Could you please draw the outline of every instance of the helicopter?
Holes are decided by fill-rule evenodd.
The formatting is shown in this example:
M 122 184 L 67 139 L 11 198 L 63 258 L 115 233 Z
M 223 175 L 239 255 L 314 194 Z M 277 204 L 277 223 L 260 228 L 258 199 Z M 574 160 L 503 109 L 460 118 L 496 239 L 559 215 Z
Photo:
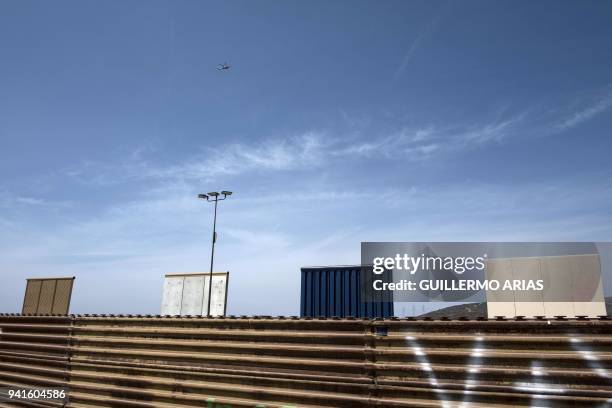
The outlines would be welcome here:
M 216 69 L 219 71 L 228 70 L 231 68 L 231 65 L 230 65 L 226 62 L 222 64 L 218 64 Z

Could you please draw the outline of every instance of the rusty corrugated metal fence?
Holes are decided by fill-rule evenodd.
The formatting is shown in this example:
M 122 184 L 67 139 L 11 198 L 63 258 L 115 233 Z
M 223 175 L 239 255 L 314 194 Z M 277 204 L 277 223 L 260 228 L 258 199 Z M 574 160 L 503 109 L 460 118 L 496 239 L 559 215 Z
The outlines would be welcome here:
M 612 320 L 598 319 L 437 321 L 406 319 L 367 320 L 351 319 L 312 319 L 253 317 L 222 318 L 118 316 L 72 316 L 68 317 L 0 315 L 0 387 L 23 386 L 70 387 L 70 407 L 114 406 L 129 407 L 382 407 L 609 406 L 612 399 Z
M 21 386 L 67 388 L 69 382 L 70 328 L 74 318 L 64 316 L 46 316 L 0 315 L 0 387 L 15 388 Z M 20 406 L 62 406 L 54 403 L 44 404 L 23 402 Z

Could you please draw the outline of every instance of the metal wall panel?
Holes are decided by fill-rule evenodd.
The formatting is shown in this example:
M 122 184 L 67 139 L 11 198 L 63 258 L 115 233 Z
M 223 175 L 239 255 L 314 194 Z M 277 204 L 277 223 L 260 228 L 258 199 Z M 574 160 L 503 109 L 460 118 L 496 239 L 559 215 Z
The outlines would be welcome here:
M 43 282 L 39 280 L 28 280 L 27 282 L 22 311 L 23 314 L 35 314 L 37 310 L 41 287 Z
M 22 311 L 23 314 L 56 314 L 64 315 L 68 313 L 69 309 L 72 291 L 73 287 L 74 277 L 68 278 L 50 278 L 28 279 L 27 282 Z
M 43 280 L 42 283 L 38 306 L 37 313 L 42 314 L 51 313 L 53 306 L 54 297 L 55 293 L 56 281 L 54 280 Z
M 51 314 L 67 314 L 69 309 L 73 287 L 74 279 L 67 279 L 65 280 L 57 280 L 56 283 L 54 301 L 52 309 Z
M 329 267 L 314 267 L 301 269 L 301 293 L 300 312 L 303 317 L 317 317 L 321 316 L 330 317 L 389 317 L 393 315 L 393 303 L 392 299 L 382 297 L 380 293 L 372 290 L 375 302 L 365 302 L 361 299 L 360 276 L 361 266 L 331 266 Z

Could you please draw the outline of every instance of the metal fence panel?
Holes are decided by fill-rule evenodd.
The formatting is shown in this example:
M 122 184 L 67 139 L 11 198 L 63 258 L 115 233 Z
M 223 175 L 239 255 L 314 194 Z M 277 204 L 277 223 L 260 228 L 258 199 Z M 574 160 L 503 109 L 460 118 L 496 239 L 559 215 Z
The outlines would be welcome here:
M 606 319 L 544 320 L 433 321 L 409 319 L 304 319 L 260 317 L 203 318 L 123 316 L 89 316 L 57 317 L 0 315 L 0 387 L 69 387 L 69 407 L 169 407 L 184 408 L 198 406 L 339 408 L 465 406 L 475 407 L 506 406 L 602 407 L 608 405 L 612 390 L 610 375 L 612 360 L 612 321 Z M 47 405 L 22 404 L 26 406 L 55 406 Z

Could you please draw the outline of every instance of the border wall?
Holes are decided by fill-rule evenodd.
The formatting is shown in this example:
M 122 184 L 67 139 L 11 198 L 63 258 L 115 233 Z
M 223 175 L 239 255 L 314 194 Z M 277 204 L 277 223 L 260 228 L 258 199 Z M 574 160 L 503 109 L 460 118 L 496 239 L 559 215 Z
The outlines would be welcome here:
M 362 319 L 308 319 L 293 317 L 229 317 L 225 318 L 79 315 L 75 316 L 0 315 L 0 387 L 68 387 L 70 407 L 268 407 L 398 407 L 609 406 L 612 396 L 612 319 L 490 320 Z M 0 406 L 62 406 L 54 403 L 0 403 Z

